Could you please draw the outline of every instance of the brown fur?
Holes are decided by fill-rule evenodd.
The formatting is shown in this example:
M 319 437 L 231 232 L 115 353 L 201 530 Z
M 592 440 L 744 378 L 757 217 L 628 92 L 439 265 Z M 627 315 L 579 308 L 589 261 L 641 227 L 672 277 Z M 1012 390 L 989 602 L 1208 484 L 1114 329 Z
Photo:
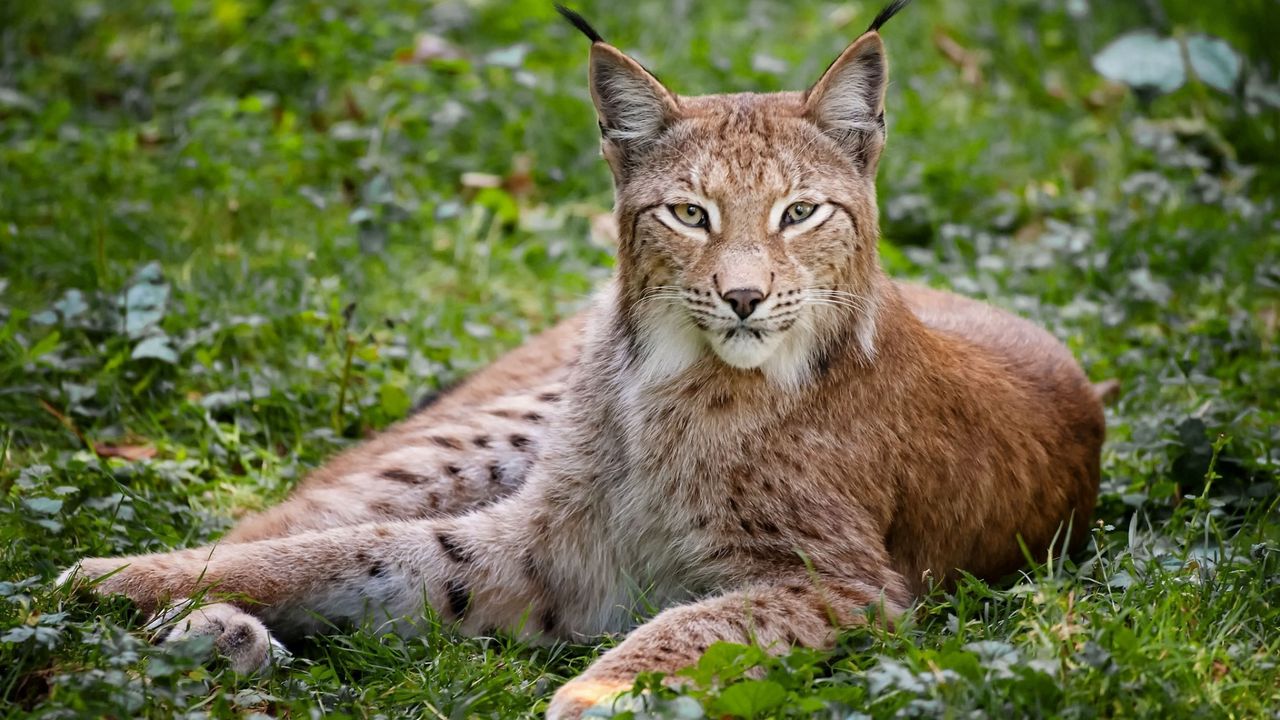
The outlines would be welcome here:
M 1045 331 L 1004 312 L 952 294 L 889 281 L 878 268 L 874 174 L 884 140 L 883 103 L 887 67 L 878 33 L 871 31 L 854 43 L 807 93 L 678 98 L 619 51 L 599 41 L 592 46 L 592 88 L 617 189 L 618 272 L 594 308 L 535 338 L 398 426 L 316 471 L 288 502 L 240 525 L 217 547 L 127 558 L 85 560 L 80 575 L 102 577 L 98 591 L 124 593 L 149 609 L 213 585 L 274 629 L 318 631 L 315 614 L 336 622 L 388 621 L 397 632 L 412 632 L 423 601 L 468 633 L 502 628 L 533 638 L 577 638 L 626 629 L 646 604 L 666 608 L 557 693 L 548 716 L 567 719 L 630 685 L 638 672 L 687 666 L 714 640 L 755 641 L 778 652 L 795 645 L 828 647 L 838 626 L 863 622 L 870 607 L 894 618 L 932 583 L 950 583 L 961 570 L 996 579 L 1023 564 L 1019 541 L 1042 558 L 1067 526 L 1074 541 L 1082 540 L 1094 505 L 1104 428 L 1100 401 L 1069 353 Z M 746 318 L 730 311 L 726 294 L 738 289 L 762 300 Z M 814 205 L 813 215 L 791 224 L 783 219 L 796 201 Z

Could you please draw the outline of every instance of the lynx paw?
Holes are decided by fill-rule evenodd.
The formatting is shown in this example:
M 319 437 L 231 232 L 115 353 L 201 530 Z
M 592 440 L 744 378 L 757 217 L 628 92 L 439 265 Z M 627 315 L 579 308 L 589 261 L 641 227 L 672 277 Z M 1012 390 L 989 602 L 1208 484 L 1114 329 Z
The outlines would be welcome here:
M 613 701 L 633 687 L 633 682 L 577 678 L 568 682 L 556 692 L 546 712 L 546 720 L 577 720 L 584 717 L 601 717 L 603 713 L 612 708 Z M 592 708 L 598 712 L 588 713 Z M 613 714 L 608 712 L 605 716 Z
M 164 556 L 137 556 L 114 558 L 85 558 L 63 571 L 56 581 L 58 585 L 73 583 L 87 586 L 98 596 L 126 595 L 143 609 L 149 611 L 155 609 L 172 597 L 187 595 L 191 590 L 191 583 L 187 580 L 189 573 L 179 560 Z
M 55 586 L 63 586 L 73 581 L 86 580 L 92 580 L 109 573 L 116 568 L 108 566 L 97 567 L 98 563 L 103 563 L 104 559 L 85 558 L 66 568 L 57 578 L 54 582 Z
M 209 637 L 214 638 L 214 650 L 226 659 L 236 673 L 249 674 L 261 672 L 288 657 L 288 651 L 269 632 L 260 620 L 227 603 L 215 603 L 192 608 L 192 601 L 184 600 L 155 615 L 145 628 L 156 633 L 155 642 L 166 645 L 190 638 Z

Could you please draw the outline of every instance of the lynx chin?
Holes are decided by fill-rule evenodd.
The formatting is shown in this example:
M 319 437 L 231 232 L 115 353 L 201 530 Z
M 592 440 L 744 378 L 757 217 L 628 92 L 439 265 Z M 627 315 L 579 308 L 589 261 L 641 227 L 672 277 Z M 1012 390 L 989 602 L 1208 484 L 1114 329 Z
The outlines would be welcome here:
M 765 94 L 679 96 L 569 10 L 560 11 L 590 39 L 589 84 L 616 193 L 617 271 L 589 309 L 528 341 L 397 426 L 315 471 L 283 504 L 244 521 L 215 546 L 140 556 L 85 560 L 64 574 L 102 594 L 124 594 L 156 616 L 168 639 L 203 633 L 242 671 L 269 664 L 275 641 L 346 623 L 412 635 L 431 612 L 467 633 L 507 632 L 545 643 L 629 631 L 628 637 L 554 694 L 546 715 L 570 719 L 630 688 L 638 672 L 682 669 L 716 641 L 752 642 L 779 654 L 795 646 L 829 647 L 841 626 L 894 621 L 929 587 L 950 585 L 962 571 L 994 580 L 1023 565 L 1022 544 L 1038 557 L 1085 539 L 1095 501 L 1105 424 L 1098 392 L 1063 345 L 1033 324 L 982 303 L 885 277 L 877 259 L 876 168 L 886 141 L 885 104 L 888 64 L 879 28 L 906 3 L 898 0 L 884 10 L 806 91 Z M 225 601 L 196 608 L 182 599 L 196 595 Z M 637 626 L 635 619 L 655 605 L 663 610 Z

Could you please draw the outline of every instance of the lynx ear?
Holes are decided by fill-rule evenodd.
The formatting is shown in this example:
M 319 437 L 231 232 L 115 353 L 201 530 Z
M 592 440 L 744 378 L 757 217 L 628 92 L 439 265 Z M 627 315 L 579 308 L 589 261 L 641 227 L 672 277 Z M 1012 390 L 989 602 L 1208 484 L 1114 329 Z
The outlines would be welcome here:
M 641 65 L 612 46 L 602 42 L 593 42 L 590 55 L 590 86 L 608 156 L 611 144 L 625 156 L 641 149 L 655 141 L 679 113 L 675 96 Z
M 875 30 L 866 33 L 844 50 L 823 75 L 807 92 L 805 98 L 805 115 L 849 153 L 864 173 L 874 174 L 885 138 L 884 105 L 888 74 L 888 65 L 880 35 Z

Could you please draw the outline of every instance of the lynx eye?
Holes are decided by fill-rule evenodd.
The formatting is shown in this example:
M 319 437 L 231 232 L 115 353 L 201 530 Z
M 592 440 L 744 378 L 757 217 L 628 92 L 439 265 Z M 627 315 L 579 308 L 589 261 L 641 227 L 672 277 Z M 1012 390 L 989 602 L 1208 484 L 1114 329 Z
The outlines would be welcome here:
M 669 210 L 678 221 L 687 226 L 695 228 L 703 228 L 707 227 L 707 214 L 704 208 L 693 204 L 684 203 L 668 206 Z
M 812 216 L 817 206 L 811 203 L 803 202 L 797 202 L 790 205 L 783 213 L 781 224 L 784 227 L 801 223 Z

